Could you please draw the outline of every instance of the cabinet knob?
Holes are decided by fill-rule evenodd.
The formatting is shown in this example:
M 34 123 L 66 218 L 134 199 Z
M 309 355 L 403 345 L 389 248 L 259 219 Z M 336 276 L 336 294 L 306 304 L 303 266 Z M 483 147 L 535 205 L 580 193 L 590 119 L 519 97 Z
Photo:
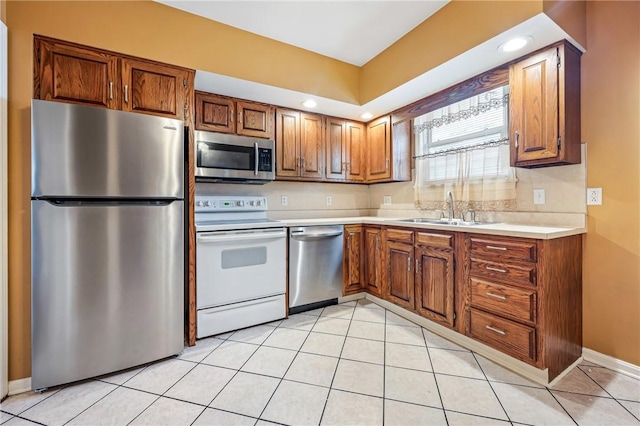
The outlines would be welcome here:
M 113 83 L 111 80 L 109 83 L 109 99 L 112 100 L 113 98 Z
M 519 146 L 519 132 L 517 131 L 515 131 L 515 148 L 517 149 Z
M 124 87 L 124 99 L 125 103 L 128 103 L 128 85 L 125 84 Z

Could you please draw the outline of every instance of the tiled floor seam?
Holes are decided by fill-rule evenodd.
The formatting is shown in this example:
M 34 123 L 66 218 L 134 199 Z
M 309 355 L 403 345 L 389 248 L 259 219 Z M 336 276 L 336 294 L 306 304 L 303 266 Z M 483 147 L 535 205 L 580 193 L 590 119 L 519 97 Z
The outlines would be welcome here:
M 338 357 L 338 362 L 331 381 L 329 388 L 329 393 L 327 394 L 327 398 L 324 405 L 320 419 L 319 424 L 323 424 L 322 423 L 330 395 L 333 388 L 333 384 L 340 364 L 340 360 L 342 359 L 342 354 L 344 350 L 344 346 L 346 345 L 346 338 L 350 329 L 352 320 L 350 320 L 349 325 L 344 336 L 345 337 Z M 355 306 L 354 311 L 355 313 Z M 356 305 L 357 307 L 357 302 Z M 352 316 L 353 318 L 353 313 Z
M 429 363 L 431 367 L 432 373 L 434 378 L 434 382 L 436 386 L 436 388 L 441 405 L 444 417 L 448 426 L 449 424 L 449 420 L 447 416 L 447 411 L 445 408 L 441 393 L 439 387 L 437 378 L 435 374 L 433 363 L 427 340 L 423 328 L 421 328 L 421 333 L 423 340 L 425 344 L 425 349 L 427 350 L 427 354 L 429 359 Z
M 287 368 L 280 379 L 280 380 L 262 410 L 258 418 L 261 419 L 267 407 L 276 393 L 278 389 L 284 380 L 285 377 L 301 351 L 300 350 L 309 337 L 313 328 L 321 317 L 322 312 L 324 312 L 324 307 L 323 310 L 320 314 L 316 319 L 313 324 L 310 331 L 308 331 L 306 336 L 299 348 L 296 352 L 296 354 Z M 272 346 L 264 345 L 264 341 L 260 346 L 270 347 Z M 282 349 L 281 347 L 276 349 Z M 303 383 L 308 385 L 308 383 Z
M 510 423 L 513 423 L 507 411 L 495 390 L 491 382 L 488 378 L 485 372 L 477 358 L 476 354 L 472 351 L 471 352 L 471 353 L 479 368 L 485 378 L 485 381 L 489 384 L 490 388 L 497 400 L 503 410 L 504 413 L 506 417 Z

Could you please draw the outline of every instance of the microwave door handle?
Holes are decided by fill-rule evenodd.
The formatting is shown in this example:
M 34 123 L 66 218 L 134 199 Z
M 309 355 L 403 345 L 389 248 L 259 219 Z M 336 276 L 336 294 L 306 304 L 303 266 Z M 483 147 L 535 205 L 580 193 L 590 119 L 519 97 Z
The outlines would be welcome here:
M 254 175 L 257 176 L 258 176 L 259 161 L 259 153 L 258 142 L 254 142 L 255 155 L 254 168 Z

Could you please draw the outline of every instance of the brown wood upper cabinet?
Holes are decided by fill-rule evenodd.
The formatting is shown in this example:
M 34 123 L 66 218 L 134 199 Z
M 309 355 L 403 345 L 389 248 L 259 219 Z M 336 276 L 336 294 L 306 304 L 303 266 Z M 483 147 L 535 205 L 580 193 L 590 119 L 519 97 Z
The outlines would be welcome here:
M 410 172 L 410 155 L 411 131 L 410 120 L 398 123 L 391 128 L 391 116 L 383 116 L 367 124 L 366 174 L 365 181 L 371 182 L 407 181 L 411 179 Z
M 203 92 L 195 92 L 196 129 L 217 132 L 272 139 L 274 126 L 274 109 L 269 105 Z
M 326 174 L 325 176 L 327 180 L 361 182 L 365 179 L 363 156 L 363 149 L 365 133 L 364 125 L 360 123 L 352 122 L 337 118 L 327 117 L 326 122 L 325 144 L 326 148 Z
M 580 52 L 566 41 L 545 49 L 511 65 L 509 73 L 510 103 L 511 166 L 519 167 L 539 167 L 581 163 L 580 148 L 581 141 L 580 128 Z
M 276 112 L 276 177 L 281 178 L 292 178 L 310 180 L 323 180 L 324 149 L 323 117 L 319 115 L 304 113 L 297 111 L 278 108 Z
M 189 122 L 191 118 L 194 71 L 184 68 L 128 56 L 36 35 L 34 39 L 34 98 L 55 101 L 81 104 L 162 116 L 183 120 Z
M 364 263 L 362 258 L 364 254 L 363 225 L 348 225 L 344 227 L 344 246 L 343 269 L 343 295 L 347 295 L 357 293 L 363 291 L 365 282 L 364 279 Z

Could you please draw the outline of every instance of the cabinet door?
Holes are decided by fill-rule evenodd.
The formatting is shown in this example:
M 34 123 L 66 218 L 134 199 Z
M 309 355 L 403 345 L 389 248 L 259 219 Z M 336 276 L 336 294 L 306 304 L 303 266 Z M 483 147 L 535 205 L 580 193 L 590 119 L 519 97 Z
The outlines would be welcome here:
M 454 284 L 453 251 L 449 249 L 441 249 L 417 246 L 416 251 L 416 311 L 422 316 L 446 326 L 453 327 L 454 323 Z
M 273 138 L 273 112 L 272 107 L 268 105 L 245 101 L 236 101 L 237 115 L 237 124 L 236 131 L 238 135 L 250 136 L 264 138 Z
M 346 125 L 346 158 L 347 164 L 346 175 L 346 179 L 350 181 L 363 182 L 365 179 L 365 163 L 363 153 L 364 153 L 365 131 L 364 125 L 361 123 L 349 122 Z
M 44 39 L 34 36 L 34 98 L 46 100 L 82 104 L 113 109 L 120 109 L 120 94 L 119 90 L 120 82 L 118 63 L 118 57 L 101 51 Z
M 387 115 L 387 117 L 382 117 L 370 123 L 367 128 L 367 158 L 366 181 L 376 181 L 389 180 L 391 177 L 390 163 L 391 159 L 391 142 L 390 119 Z
M 189 87 L 193 87 L 192 83 L 193 73 L 185 69 L 153 62 L 128 58 L 123 58 L 122 63 L 122 85 L 123 95 L 122 110 L 161 116 L 183 120 L 187 120 L 192 101 L 189 97 Z
M 323 175 L 324 157 L 323 117 L 319 115 L 300 113 L 300 140 L 301 176 L 307 178 L 322 179 Z
M 300 177 L 300 172 L 299 168 L 300 164 L 300 113 L 296 111 L 280 109 L 276 110 L 276 177 Z
M 235 103 L 233 99 L 221 96 L 200 92 L 195 92 L 195 115 L 196 113 L 195 128 L 201 130 L 225 133 L 235 133 Z
M 393 303 L 404 308 L 412 310 L 415 308 L 414 299 L 414 285 L 413 256 L 414 251 L 412 245 L 404 243 L 399 243 L 392 241 L 387 241 L 386 246 L 387 277 L 385 287 L 384 298 Z
M 381 228 L 374 228 L 366 227 L 364 231 L 365 271 L 365 288 L 368 292 L 377 296 L 381 296 L 382 294 L 384 271 L 384 252 L 382 247 Z
M 330 180 L 344 181 L 346 177 L 346 161 L 345 157 L 346 151 L 346 121 L 330 117 L 327 118 L 326 141 L 326 178 Z
M 363 252 L 363 227 L 359 225 L 355 226 L 345 226 L 345 247 L 343 265 L 343 295 L 346 295 L 361 292 L 364 287 L 364 279 L 362 258 Z
M 534 160 L 552 159 L 558 157 L 558 53 L 553 48 L 528 58 L 511 66 L 510 75 L 510 130 L 513 140 L 512 165 L 518 166 Z

